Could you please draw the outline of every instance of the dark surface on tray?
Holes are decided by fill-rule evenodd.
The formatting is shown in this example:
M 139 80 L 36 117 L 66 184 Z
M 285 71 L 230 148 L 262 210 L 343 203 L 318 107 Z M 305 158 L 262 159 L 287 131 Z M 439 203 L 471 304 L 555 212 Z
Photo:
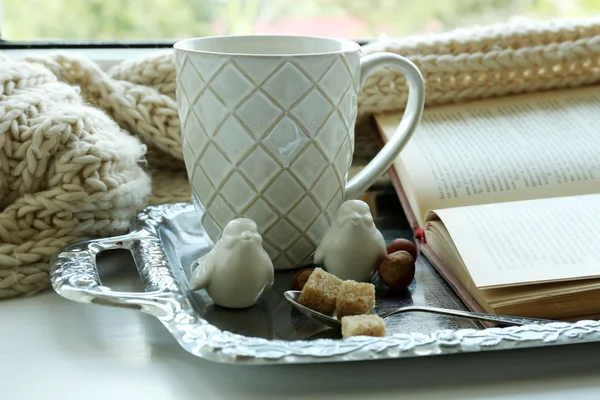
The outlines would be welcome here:
M 262 337 L 268 339 L 292 340 L 326 338 L 340 338 L 340 334 L 318 323 L 296 311 L 283 297 L 284 292 L 291 289 L 291 281 L 297 270 L 276 272 L 274 287 L 256 305 L 248 309 L 238 310 L 227 309 L 214 305 L 205 291 L 189 292 L 194 308 L 208 321 L 221 329 L 247 336 Z M 456 309 L 468 310 L 434 269 L 425 257 L 418 255 L 415 278 L 407 290 L 394 292 L 377 283 L 376 292 L 377 299 L 375 311 L 381 313 L 403 306 L 414 305 L 425 305 Z M 419 312 L 414 312 L 386 318 L 386 329 L 388 333 L 400 333 L 419 332 L 425 334 L 442 329 L 481 328 L 479 324 L 470 320 Z M 391 188 L 380 188 L 377 197 L 377 214 L 374 220 L 388 243 L 399 236 L 414 241 L 412 232 L 399 204 L 396 196 Z M 190 257 L 179 255 L 186 276 L 189 276 Z M 187 279 L 183 284 L 187 287 Z

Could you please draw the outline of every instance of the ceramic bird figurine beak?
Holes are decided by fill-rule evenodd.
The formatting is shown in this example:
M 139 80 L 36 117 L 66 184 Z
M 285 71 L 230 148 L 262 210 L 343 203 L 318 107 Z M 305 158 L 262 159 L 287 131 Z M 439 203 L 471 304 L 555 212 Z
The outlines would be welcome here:
M 357 281 L 368 281 L 376 269 L 379 259 L 387 254 L 385 240 L 375 225 L 368 204 L 360 200 L 348 200 L 341 205 L 338 211 L 336 219 L 324 236 L 317 248 L 314 257 L 314 263 L 318 265 L 324 265 L 327 270 L 341 279 L 349 279 Z

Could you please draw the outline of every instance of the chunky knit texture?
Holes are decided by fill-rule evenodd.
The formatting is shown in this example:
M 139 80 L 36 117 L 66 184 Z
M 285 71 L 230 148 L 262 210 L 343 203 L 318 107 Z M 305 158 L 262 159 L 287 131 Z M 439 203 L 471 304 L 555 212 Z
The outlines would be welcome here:
M 0 297 L 9 297 L 35 292 L 48 286 L 48 260 L 54 253 L 71 241 L 84 238 L 111 235 L 125 232 L 136 213 L 145 203 L 150 191 L 150 179 L 139 165 L 146 147 L 137 139 L 122 131 L 112 119 L 97 108 L 84 104 L 77 88 L 57 81 L 57 77 L 44 67 L 33 63 L 5 60 L 0 62 L 0 208 Z
M 175 75 L 172 50 L 153 52 L 144 58 L 124 62 L 105 72 L 89 60 L 72 54 L 56 53 L 49 56 L 31 56 L 17 62 L 0 55 L 0 298 L 33 293 L 48 287 L 48 262 L 51 255 L 68 243 L 83 238 L 112 235 L 126 231 L 132 218 L 144 205 L 189 201 L 189 192 L 181 150 L 179 123 L 175 98 Z M 475 100 L 495 96 L 594 84 L 600 82 L 600 18 L 579 21 L 537 22 L 526 20 L 429 36 L 400 39 L 383 39 L 363 47 L 364 54 L 386 51 L 403 55 L 418 65 L 426 81 L 426 106 Z M 403 110 L 407 96 L 407 89 L 403 76 L 393 69 L 383 68 L 369 77 L 359 97 L 359 119 L 355 140 L 357 165 L 364 164 L 378 149 L 365 118 L 372 113 Z M 144 156 L 147 164 L 139 165 Z
M 401 40 L 382 40 L 363 47 L 364 54 L 386 51 L 402 55 L 412 60 L 422 73 L 426 81 L 426 106 L 468 101 L 506 95 L 595 84 L 600 81 L 600 17 L 583 20 L 561 20 L 545 22 L 517 19 L 510 23 L 492 25 L 474 29 L 464 29 L 428 37 L 411 37 Z M 396 70 L 386 69 L 368 78 L 358 100 L 360 113 L 375 113 L 402 109 L 407 99 L 407 88 L 404 77 Z

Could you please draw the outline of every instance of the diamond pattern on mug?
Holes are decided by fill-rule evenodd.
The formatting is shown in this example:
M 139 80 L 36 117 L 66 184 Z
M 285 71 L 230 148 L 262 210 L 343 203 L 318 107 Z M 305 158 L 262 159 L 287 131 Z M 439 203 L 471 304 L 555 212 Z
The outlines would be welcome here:
M 352 150 L 350 147 L 351 145 L 348 137 L 346 137 L 342 145 L 334 162 L 334 166 L 336 170 L 337 175 L 342 179 L 348 170 L 352 162 Z
M 266 197 L 270 200 L 267 200 L 282 213 L 287 213 L 300 199 L 304 193 L 303 189 L 293 176 L 287 171 L 283 171 L 264 192 Z
M 261 235 L 277 221 L 279 217 L 275 211 L 261 198 L 259 197 L 248 209 L 245 213 L 246 217 L 253 220 L 257 225 L 258 231 Z
M 295 266 L 285 255 L 285 253 L 281 253 L 283 254 L 279 257 L 273 262 L 274 270 L 288 270 L 294 268 Z
M 280 69 L 263 84 L 262 88 L 266 93 L 272 97 L 284 107 L 287 108 L 297 101 L 312 87 L 312 83 L 291 63 L 287 62 Z
M 221 234 L 221 230 L 207 212 L 206 212 L 204 204 L 201 200 L 194 188 L 192 186 L 191 190 L 191 194 L 192 202 L 195 208 L 197 214 L 200 218 L 201 223 L 209 238 L 218 238 Z
M 188 60 L 194 65 L 196 70 L 202 79 L 206 82 L 210 81 L 215 74 L 224 64 L 228 62 L 228 58 L 221 56 L 205 54 L 199 55 L 200 54 L 188 53 Z
M 338 113 L 335 112 L 330 115 L 325 124 L 319 133 L 316 138 L 316 142 L 321 148 L 328 160 L 328 161 L 333 162 L 342 142 L 347 134 L 345 125 Z
M 330 221 L 326 218 L 324 214 L 320 214 L 306 232 L 306 235 L 315 243 L 320 243 L 324 234 L 330 226 Z
M 264 249 L 272 260 L 273 260 L 280 254 L 278 250 L 277 250 L 267 242 L 268 241 L 263 240 L 262 245 Z
M 191 187 L 191 196 L 192 202 L 194 205 L 199 216 L 202 217 L 205 213 L 205 208 L 204 203 L 200 198 L 200 197 L 194 187 Z
M 348 129 L 355 123 L 357 115 L 357 106 L 356 104 L 357 100 L 357 96 L 351 86 L 349 88 L 341 100 L 339 107 L 339 111 L 343 119 L 345 125 Z
M 215 221 L 212 215 L 208 211 L 203 213 L 201 218 L 202 224 L 205 229 L 207 234 L 208 234 L 209 238 L 216 238 L 211 240 L 215 242 L 221 237 L 223 228 L 219 227 Z
M 188 119 L 190 115 L 190 107 L 189 102 L 179 82 L 176 87 L 176 94 L 178 114 L 179 120 L 182 121 L 181 126 L 181 130 L 184 131 Z
M 307 195 L 303 198 L 301 202 L 294 207 L 287 215 L 287 218 L 296 226 L 304 231 L 309 227 L 321 211 L 315 202 L 311 197 Z
M 279 219 L 268 232 L 271 241 L 274 245 L 280 249 L 284 250 L 288 249 L 290 245 L 294 243 L 300 235 L 300 233 L 297 229 L 284 219 Z
M 187 173 L 188 179 L 191 179 L 194 166 L 196 158 L 192 151 L 190 146 L 187 141 L 184 135 L 181 145 L 182 147 L 182 152 Z
M 294 64 L 307 76 L 314 82 L 318 82 L 322 78 L 324 74 L 333 64 L 333 57 L 310 56 L 294 59 Z
M 277 119 L 284 111 L 270 100 L 263 94 L 259 91 L 256 91 L 242 104 L 239 107 L 235 112 L 239 119 L 250 129 L 250 133 L 257 139 L 262 138 L 269 128 L 274 124 Z
M 266 149 L 273 155 L 275 160 L 285 167 L 289 166 L 292 160 L 305 146 L 310 140 L 305 134 L 303 130 L 291 119 L 286 117 L 281 120 L 262 141 Z
M 253 145 L 254 141 L 249 135 L 245 128 L 236 121 L 235 117 L 230 115 L 221 126 L 213 138 L 214 142 L 233 164 L 238 163 L 244 154 L 246 154 Z
M 230 170 L 231 166 L 227 160 L 211 142 L 207 147 L 199 162 L 205 168 L 208 178 L 215 187 L 219 188 L 223 180 Z
M 314 144 L 310 143 L 309 144 L 299 157 L 294 162 L 291 169 L 295 177 L 303 184 L 305 188 L 309 189 L 320 175 L 321 175 L 327 165 L 327 161 Z
M 288 251 L 292 258 L 296 260 L 305 260 L 309 257 L 312 252 L 314 247 L 308 240 L 301 236 L 291 247 Z
M 271 74 L 279 68 L 279 65 L 273 67 L 273 63 L 271 59 L 246 57 L 242 62 L 240 61 L 232 60 L 232 63 L 236 65 L 240 72 L 244 74 L 246 78 L 253 82 L 256 86 L 260 86 Z
M 279 172 L 282 168 L 279 163 L 275 160 L 260 147 L 256 147 L 240 164 L 239 168 L 243 175 L 248 179 L 258 192 L 263 192 L 265 188 Z
M 204 83 L 197 71 L 194 67 L 192 63 L 187 59 L 186 59 L 178 77 L 178 84 L 181 88 L 185 94 L 186 98 L 192 101 L 196 98 L 204 86 Z
M 339 185 L 338 180 L 333 168 L 330 164 L 326 170 L 313 188 L 312 192 L 320 205 L 323 210 L 329 203 L 333 197 Z
M 173 53 L 174 55 L 174 64 L 176 68 L 177 73 L 181 72 L 181 69 L 184 63 L 187 59 L 187 55 L 183 52 L 177 52 L 177 51 Z
M 196 118 L 204 124 L 207 133 L 210 137 L 226 117 L 228 110 L 215 96 L 208 87 L 200 96 L 194 105 L 193 108 Z
M 359 92 L 361 89 L 361 81 L 362 75 L 360 71 L 360 63 L 361 57 L 354 54 L 342 54 L 341 58 L 344 62 L 345 67 L 347 67 L 350 75 L 352 76 L 352 84 L 355 92 Z
M 196 189 L 198 197 L 204 207 L 210 201 L 213 196 L 215 192 L 214 186 L 211 184 L 202 168 L 199 164 L 196 164 L 195 168 L 190 178 L 191 186 Z
M 338 210 L 343 201 L 342 194 L 342 190 L 338 189 L 330 203 L 327 207 L 326 213 L 330 220 L 333 221 L 336 219 Z
M 253 189 L 248 184 L 244 178 L 236 171 L 231 174 L 226 180 L 221 188 L 221 192 L 227 200 L 228 204 L 232 206 L 235 212 L 239 215 L 252 201 L 256 195 Z
M 344 93 L 346 92 L 347 88 L 352 86 L 352 82 L 351 77 L 343 61 L 340 56 L 328 71 L 324 75 L 319 84 L 323 89 L 332 99 L 335 105 L 338 105 Z
M 251 82 L 242 74 L 238 70 L 233 64 L 229 63 L 222 69 L 218 73 L 212 80 L 210 85 L 213 90 L 229 107 L 234 108 L 247 96 L 254 90 L 255 85 Z
M 361 90 L 361 80 L 363 76 L 360 70 L 360 62 L 361 58 L 360 55 L 350 53 L 348 54 L 341 54 L 339 57 L 351 78 L 351 84 L 354 90 L 357 92 Z
M 192 112 L 189 116 L 186 128 L 187 134 L 187 141 L 191 151 L 195 155 L 201 155 L 208 142 L 208 138 L 204 130 L 198 122 L 194 114 Z
M 350 149 L 352 153 L 355 146 L 355 133 L 354 135 L 355 129 L 355 122 L 354 122 L 350 125 L 348 137 L 350 141 Z
M 294 116 L 303 126 L 309 133 L 312 138 L 315 135 L 321 127 L 327 118 L 334 110 L 331 104 L 318 89 L 313 89 L 301 102 L 294 107 L 291 111 Z
M 221 195 L 217 195 L 210 205 L 207 207 L 208 212 L 212 217 L 221 230 L 232 220 L 236 217 L 235 213 L 231 208 L 224 200 Z

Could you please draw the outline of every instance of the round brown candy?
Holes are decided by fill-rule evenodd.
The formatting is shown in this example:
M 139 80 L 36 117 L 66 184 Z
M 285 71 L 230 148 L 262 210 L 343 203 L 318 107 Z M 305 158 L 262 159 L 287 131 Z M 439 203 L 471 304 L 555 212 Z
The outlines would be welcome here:
M 406 251 L 401 250 L 390 254 L 382 260 L 378 267 L 378 275 L 381 281 L 392 290 L 399 290 L 407 288 L 414 278 L 415 272 L 415 265 L 414 260 L 410 254 Z
M 312 273 L 314 269 L 315 268 L 306 268 L 297 272 L 294 276 L 292 280 L 292 290 L 302 290 L 308 279 Z
M 409 240 L 402 238 L 395 239 L 387 245 L 387 254 L 391 254 L 398 251 L 406 251 L 412 256 L 413 260 L 416 260 L 418 255 L 418 251 L 417 247 L 414 243 Z

